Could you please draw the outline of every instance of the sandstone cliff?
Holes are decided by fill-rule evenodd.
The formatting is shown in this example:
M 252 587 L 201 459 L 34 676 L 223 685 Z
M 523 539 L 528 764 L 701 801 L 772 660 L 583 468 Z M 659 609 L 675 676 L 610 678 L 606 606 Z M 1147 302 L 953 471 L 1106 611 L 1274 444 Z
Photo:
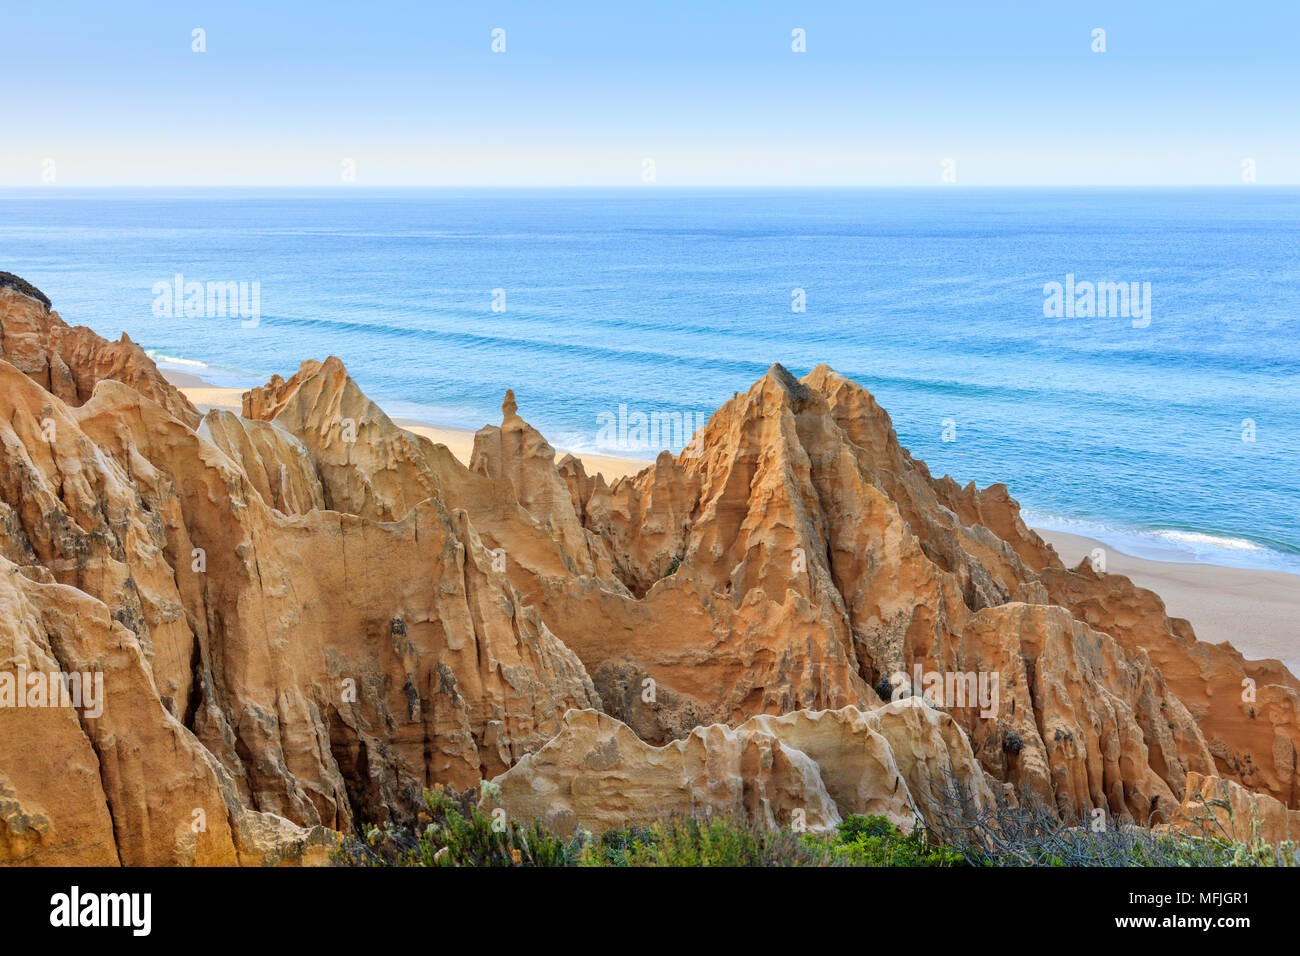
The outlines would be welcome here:
M 216 411 L 202 418 L 135 345 L 68 328 L 37 292 L 19 281 L 0 281 L 0 604 L 0 671 L 101 671 L 107 696 L 103 714 L 0 707 L 0 862 L 241 863 L 319 861 L 333 834 L 365 822 L 410 821 L 425 787 L 497 778 L 512 809 L 587 828 L 677 807 L 723 809 L 784 826 L 797 805 L 815 828 L 849 812 L 881 812 L 909 825 L 949 773 L 984 800 L 1008 787 L 1077 815 L 1102 806 L 1121 821 L 1172 822 L 1208 787 L 1236 787 L 1276 825 L 1300 804 L 1295 773 L 1300 683 L 1277 662 L 1249 662 L 1227 645 L 1206 646 L 1153 595 L 1120 576 L 1069 568 L 1023 523 L 1008 491 L 935 479 L 899 445 L 887 415 L 863 388 L 822 366 L 798 381 L 778 365 L 716 412 L 686 455 L 669 455 L 613 485 L 553 450 L 506 395 L 502 424 L 481 430 L 468 466 L 443 447 L 396 427 L 331 357 L 246 393 L 242 416 Z M 918 666 L 923 673 L 998 676 L 997 706 L 943 698 L 922 709 L 894 702 Z

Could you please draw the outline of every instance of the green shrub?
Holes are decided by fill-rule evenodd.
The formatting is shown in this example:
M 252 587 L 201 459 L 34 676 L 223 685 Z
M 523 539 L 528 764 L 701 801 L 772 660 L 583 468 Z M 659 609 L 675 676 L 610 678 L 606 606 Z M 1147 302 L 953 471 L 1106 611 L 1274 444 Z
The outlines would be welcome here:
M 672 817 L 645 827 L 625 827 L 607 831 L 584 847 L 581 864 L 591 866 L 678 867 L 820 866 L 833 862 L 824 846 L 806 840 L 791 830 L 770 831 L 730 817 Z
M 883 866 L 936 867 L 964 865 L 965 861 L 962 855 L 951 849 L 928 841 L 923 827 L 918 824 L 910 834 L 904 834 L 886 818 L 877 815 L 867 816 L 851 815 L 837 827 L 838 837 L 830 843 L 830 849 L 839 864 L 855 866 Z
M 1295 843 L 1268 845 L 1259 840 L 1257 825 L 1251 841 L 1234 841 L 1213 830 L 1210 817 L 1197 834 L 1112 824 L 1097 828 L 1059 819 L 1056 810 L 1027 801 L 1016 807 L 978 805 L 950 780 L 948 792 L 937 793 L 930 827 L 919 824 L 907 835 L 885 817 L 850 815 L 830 834 L 797 833 L 788 829 L 771 830 L 728 816 L 673 816 L 648 825 L 613 828 L 596 836 L 580 831 L 570 839 L 556 835 L 538 822 L 495 821 L 477 808 L 478 789 L 460 793 L 440 788 L 425 792 L 425 808 L 414 827 L 370 826 L 346 840 L 335 860 L 345 865 L 369 866 L 718 867 L 789 866 L 918 867 L 987 866 L 1265 866 L 1300 864 Z M 1226 806 L 1226 801 L 1210 801 L 1209 806 Z M 938 833 L 960 835 L 945 840 Z
M 420 814 L 414 830 L 392 827 L 366 829 L 363 838 L 346 840 L 337 860 L 347 865 L 374 866 L 541 866 L 548 867 L 574 865 L 581 850 L 581 840 L 564 841 L 534 821 L 526 826 L 509 819 L 495 826 L 493 819 L 478 808 L 474 789 L 459 795 L 441 788 L 424 791 L 426 811 Z

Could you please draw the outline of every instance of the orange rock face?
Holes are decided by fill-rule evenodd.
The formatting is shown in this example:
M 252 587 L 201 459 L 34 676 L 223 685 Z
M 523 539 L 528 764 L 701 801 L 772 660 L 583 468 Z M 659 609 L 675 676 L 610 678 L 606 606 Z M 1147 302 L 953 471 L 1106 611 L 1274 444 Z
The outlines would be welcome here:
M 164 407 L 175 417 L 194 428 L 201 416 L 189 401 L 163 378 L 150 358 L 124 334 L 116 344 L 103 339 L 86 327 L 69 327 L 40 292 L 8 273 L 0 273 L 0 357 L 69 405 L 79 406 L 90 398 L 98 381 L 109 379 L 123 382 Z
M 696 786 L 716 795 L 703 803 L 784 825 L 783 811 L 810 806 L 814 826 L 862 806 L 905 817 L 890 774 L 905 782 L 907 809 L 923 810 L 946 772 L 986 799 L 1007 783 L 1074 816 L 1102 806 L 1124 821 L 1168 822 L 1190 805 L 1189 782 L 1237 785 L 1278 821 L 1296 808 L 1297 680 L 1276 662 L 1247 662 L 1230 647 L 1199 644 L 1186 622 L 1168 619 L 1158 597 L 1121 577 L 1068 568 L 1025 524 L 1004 485 L 982 490 L 937 478 L 899 446 L 887 415 L 863 388 L 822 366 L 800 381 L 778 366 L 716 413 L 690 447 L 612 485 L 555 452 L 506 399 L 501 426 L 481 429 L 468 467 L 442 446 L 396 427 L 331 357 L 245 394 L 243 414 L 197 413 L 136 346 L 67 327 L 30 286 L 0 279 L 0 676 L 23 672 L 102 674 L 104 710 L 0 707 L 0 862 L 169 864 L 321 861 L 336 834 L 362 823 L 411 820 L 426 786 L 504 778 L 519 807 L 585 827 L 652 808 L 616 786 L 641 774 L 670 807 L 691 806 Z M 883 702 L 916 682 L 941 688 L 927 709 Z M 526 778 L 568 788 L 551 806 L 511 783 Z M 588 779 L 581 756 L 609 739 L 618 753 Z M 678 769 L 714 760 L 685 790 Z
M 0 738 L 0 777 L 5 795 L 0 842 L 9 857 L 44 863 L 72 862 L 101 844 L 102 860 L 136 863 L 236 862 L 293 856 L 318 826 L 346 831 L 360 815 L 377 820 L 410 812 L 424 787 L 441 781 L 464 787 L 500 771 L 553 735 L 565 710 L 599 703 L 583 665 L 500 575 L 464 512 L 426 495 L 392 521 L 320 508 L 324 493 L 366 495 L 361 505 L 385 516 L 383 466 L 348 483 L 347 453 L 331 459 L 327 428 L 320 456 L 303 465 L 305 442 L 274 426 L 218 414 L 196 430 L 138 390 L 105 378 L 82 406 L 70 406 L 9 364 L 0 361 L 0 390 L 6 407 L 0 426 L 7 461 L 0 510 L 0 576 L 23 587 L 28 600 L 0 622 L 0 671 L 13 670 L 38 646 L 45 671 L 73 672 L 86 665 L 104 674 L 105 704 L 102 717 L 78 721 L 71 710 L 0 710 L 14 730 Z M 47 759 L 16 772 L 36 749 L 29 736 L 38 719 L 69 739 L 42 744 L 80 754 L 87 787 L 103 790 L 97 800 L 55 784 Z M 230 836 L 243 828 L 274 844 L 244 848 Z M 250 812 L 285 825 L 252 827 L 241 819 Z M 204 810 L 205 830 L 191 832 L 195 810 Z M 65 825 L 56 807 L 78 808 Z
M 742 698 L 737 716 L 839 704 L 773 695 L 806 689 L 800 664 L 816 670 L 817 690 L 865 707 L 917 673 L 998 677 L 1000 699 L 996 714 L 949 700 L 986 771 L 1075 815 L 1102 805 L 1121 819 L 1166 820 L 1183 797 L 1188 772 L 1235 779 L 1295 807 L 1296 682 L 1277 662 L 1244 662 L 1236 651 L 1199 644 L 1185 621 L 1168 620 L 1158 597 L 1118 576 L 1069 569 L 1020 519 L 1018 506 L 1001 484 L 982 491 L 933 477 L 899 445 L 887 416 L 864 389 L 823 366 L 798 382 L 778 366 L 718 411 L 696 440 L 699 455 L 664 456 L 652 467 L 609 488 L 565 462 L 573 497 L 586 525 L 607 541 L 619 574 L 647 606 L 689 585 L 702 589 L 712 622 L 723 616 L 730 646 L 751 632 L 768 655 L 803 637 L 776 680 L 749 662 L 735 669 L 740 685 L 757 672 L 764 693 Z M 717 687 L 727 705 L 733 678 L 715 644 L 680 625 L 643 635 L 621 655 L 659 682 L 661 700 L 699 684 Z M 601 681 L 601 669 L 620 645 L 591 647 L 570 641 L 592 671 L 611 714 L 646 723 L 635 700 L 622 712 Z M 1255 704 L 1241 700 L 1246 677 L 1254 681 Z M 695 664 L 679 677 L 677 660 Z

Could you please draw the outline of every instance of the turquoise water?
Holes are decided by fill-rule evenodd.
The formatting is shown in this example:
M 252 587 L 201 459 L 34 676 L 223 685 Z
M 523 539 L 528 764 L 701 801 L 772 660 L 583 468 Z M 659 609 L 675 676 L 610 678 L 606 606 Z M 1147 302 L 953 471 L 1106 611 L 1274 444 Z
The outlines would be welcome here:
M 685 439 L 663 434 L 653 446 L 621 443 L 609 420 L 666 411 L 705 416 L 779 360 L 797 375 L 824 361 L 869 388 L 890 412 L 902 442 L 937 473 L 984 485 L 1004 480 L 1037 524 L 1099 537 L 1131 552 L 1169 559 L 1300 570 L 1300 190 L 1232 189 L 621 191 L 0 191 L 0 265 L 43 288 L 65 319 L 115 338 L 122 330 L 167 363 L 221 384 L 244 386 L 294 372 L 300 359 L 339 355 L 363 388 L 393 414 L 470 427 L 497 421 L 503 390 L 514 388 L 522 413 L 558 446 L 646 458 Z M 1044 285 L 1073 280 L 1150 284 L 1150 315 L 1046 318 Z M 156 311 L 156 284 L 170 285 L 178 272 L 185 281 L 258 284 L 257 324 L 230 315 Z M 795 289 L 804 290 L 806 312 L 791 311 Z

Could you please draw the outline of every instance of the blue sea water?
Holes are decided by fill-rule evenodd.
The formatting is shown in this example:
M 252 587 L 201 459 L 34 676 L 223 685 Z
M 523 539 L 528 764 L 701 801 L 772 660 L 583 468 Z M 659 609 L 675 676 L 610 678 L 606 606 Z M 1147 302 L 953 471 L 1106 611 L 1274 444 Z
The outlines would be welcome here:
M 471 428 L 499 420 L 502 392 L 513 387 L 523 415 L 560 447 L 652 459 L 658 448 L 628 448 L 602 428 L 620 409 L 708 414 L 778 361 L 800 376 L 822 361 L 868 387 L 891 414 L 902 442 L 934 472 L 981 485 L 1005 481 L 1035 524 L 1094 536 L 1146 556 L 1300 571 L 1300 190 L 1232 189 L 639 190 L 311 191 L 0 191 L 0 268 L 20 274 L 47 293 L 65 319 L 114 338 L 123 330 L 161 361 L 222 385 L 246 386 L 293 372 L 301 359 L 338 355 L 364 390 L 393 414 Z M 1045 318 L 1044 285 L 1084 280 L 1150 284 L 1150 322 L 1138 328 L 1128 316 Z M 155 315 L 155 284 L 185 281 L 258 283 L 260 315 L 255 328 L 233 316 Z M 806 312 L 791 310 L 795 289 L 805 292 Z

